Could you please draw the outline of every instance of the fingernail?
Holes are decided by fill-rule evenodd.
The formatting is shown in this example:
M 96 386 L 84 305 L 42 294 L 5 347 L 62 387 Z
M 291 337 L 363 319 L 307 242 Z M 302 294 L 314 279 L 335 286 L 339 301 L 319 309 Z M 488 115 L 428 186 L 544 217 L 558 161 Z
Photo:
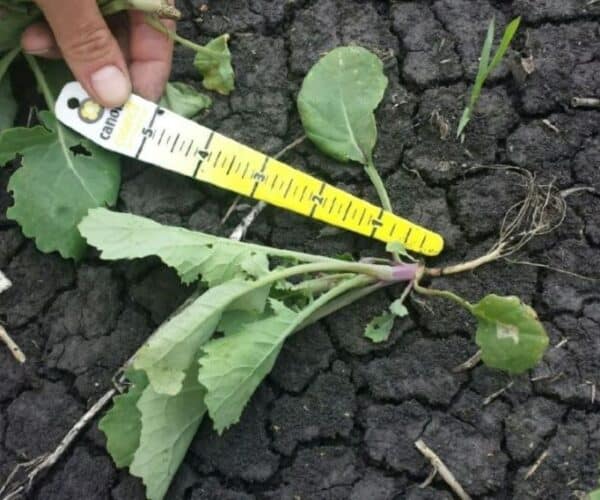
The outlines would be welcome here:
M 110 107 L 114 107 L 122 105 L 128 99 L 131 92 L 131 84 L 129 80 L 119 68 L 113 65 L 109 65 L 102 68 L 91 75 L 91 84 L 95 92 L 104 105 Z
M 42 55 L 48 53 L 55 46 L 53 38 L 46 32 L 35 28 L 31 28 L 24 37 L 22 41 L 23 49 L 27 54 L 34 55 Z

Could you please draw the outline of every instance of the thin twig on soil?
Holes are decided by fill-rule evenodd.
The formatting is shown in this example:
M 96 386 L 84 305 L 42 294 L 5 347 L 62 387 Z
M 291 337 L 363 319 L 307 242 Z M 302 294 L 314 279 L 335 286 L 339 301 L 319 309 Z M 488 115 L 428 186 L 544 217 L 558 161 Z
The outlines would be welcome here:
M 26 478 L 2 500 L 14 500 L 30 491 L 34 483 L 39 476 L 54 465 L 61 457 L 74 441 L 80 433 L 95 417 L 117 393 L 116 389 L 111 389 L 102 396 L 68 432 L 53 452 L 44 456 L 42 460 L 37 459 L 35 467 L 28 473 Z
M 482 351 L 478 350 L 476 353 L 464 362 L 452 369 L 452 373 L 459 373 L 467 371 L 475 367 L 481 360 L 482 355 Z
M 534 475 L 543 462 L 548 456 L 550 451 L 546 450 L 545 450 L 535 462 L 529 469 L 525 475 L 524 479 L 527 480 Z
M 512 381 L 504 387 L 486 397 L 482 402 L 482 406 L 486 406 L 488 405 L 505 392 L 513 386 L 514 382 Z
M 237 195 L 234 200 L 223 217 L 220 222 L 221 225 L 224 225 L 227 221 L 233 212 L 236 210 L 241 199 L 241 195 Z
M 264 201 L 259 201 L 234 230 L 230 236 L 230 239 L 237 241 L 241 241 L 245 236 L 248 229 L 267 205 Z M 302 143 L 306 138 L 306 136 L 301 136 L 288 145 L 273 157 L 274 159 L 278 159 L 285 155 L 288 152 Z
M 0 342 L 4 343 L 8 348 L 13 356 L 19 363 L 23 364 L 26 360 L 26 356 L 13 339 L 9 335 L 5 329 L 1 324 L 0 327 Z
M 573 97 L 571 100 L 571 106 L 575 108 L 600 108 L 600 98 L 584 97 Z M 588 5 L 592 4 L 594 2 L 590 2 Z M 600 1 L 600 0 L 596 0 L 596 1 Z
M 421 438 L 414 443 L 416 448 L 424 455 L 446 483 L 455 493 L 461 500 L 471 500 L 471 498 L 457 480 L 452 473 L 436 453 L 432 449 L 428 447 Z

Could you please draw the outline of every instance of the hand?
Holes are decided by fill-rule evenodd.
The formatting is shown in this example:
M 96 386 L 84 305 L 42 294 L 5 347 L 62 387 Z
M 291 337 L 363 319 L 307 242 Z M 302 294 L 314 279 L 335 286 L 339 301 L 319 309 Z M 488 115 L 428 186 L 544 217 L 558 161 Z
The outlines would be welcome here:
M 118 107 L 126 101 L 132 90 L 148 99 L 158 100 L 162 94 L 170 73 L 173 48 L 172 41 L 164 34 L 160 33 L 146 24 L 143 12 L 133 11 L 117 16 L 110 20 L 112 32 L 102 15 L 95 0 L 35 0 L 48 21 L 30 26 L 22 35 L 22 47 L 25 52 L 37 56 L 52 58 L 63 57 L 77 79 L 95 101 L 106 107 Z M 166 27 L 174 31 L 174 22 L 164 21 Z

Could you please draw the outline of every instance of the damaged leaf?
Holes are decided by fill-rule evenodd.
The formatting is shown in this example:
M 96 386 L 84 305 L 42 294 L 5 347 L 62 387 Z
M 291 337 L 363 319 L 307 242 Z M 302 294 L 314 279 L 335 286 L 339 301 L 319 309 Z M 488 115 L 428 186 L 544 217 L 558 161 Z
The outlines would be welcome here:
M 548 335 L 533 309 L 527 305 L 522 303 L 518 297 L 514 296 L 503 297 L 491 294 L 483 298 L 479 303 L 472 306 L 471 311 L 478 320 L 476 336 L 476 341 L 482 351 L 482 359 L 486 365 L 513 373 L 521 373 L 535 366 L 541 359 L 548 345 Z
M 91 208 L 115 204 L 120 184 L 120 171 L 118 157 L 82 138 L 59 124 L 52 113 L 42 111 L 39 115 L 42 125 L 31 128 L 13 128 L 0 133 L 0 165 L 22 154 L 22 166 L 11 177 L 7 188 L 13 193 L 14 205 L 8 209 L 7 216 L 20 224 L 25 235 L 35 239 L 37 247 L 44 252 L 59 251 L 64 258 L 80 259 L 87 247 L 76 226 Z
M 234 88 L 234 72 L 231 63 L 231 55 L 228 46 L 229 35 L 226 34 L 214 39 L 204 46 L 198 49 L 194 61 L 194 65 L 203 76 L 203 84 L 206 89 L 213 90 L 225 95 L 228 95 Z

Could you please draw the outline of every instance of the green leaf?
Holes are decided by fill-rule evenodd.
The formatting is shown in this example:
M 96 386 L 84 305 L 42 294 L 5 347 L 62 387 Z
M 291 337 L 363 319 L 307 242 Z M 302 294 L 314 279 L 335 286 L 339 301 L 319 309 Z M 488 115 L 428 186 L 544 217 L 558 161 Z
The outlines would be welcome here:
M 413 262 L 417 261 L 414 257 L 409 254 L 404 244 L 399 241 L 394 241 L 387 243 L 386 247 L 386 251 L 390 253 L 395 253 Z
M 79 230 L 88 243 L 101 250 L 101 257 L 106 260 L 131 259 L 156 255 L 166 264 L 176 269 L 183 282 L 188 283 L 195 281 L 201 276 L 211 287 L 237 277 L 242 278 L 247 276 L 258 277 L 262 276 L 268 268 L 267 256 L 250 246 L 224 238 L 220 238 L 180 228 L 164 226 L 144 217 L 114 212 L 106 209 L 96 209 L 89 212 L 79 226 Z
M 397 317 L 401 318 L 407 316 L 408 312 L 407 308 L 403 305 L 402 299 L 398 299 L 393 302 L 392 303 L 389 308 L 390 312 Z
M 203 348 L 204 355 L 200 357 L 199 381 L 207 390 L 205 401 L 216 431 L 220 433 L 238 421 L 245 406 L 260 383 L 272 369 L 285 339 L 293 333 L 301 320 L 299 314 L 289 309 L 279 302 L 271 300 L 272 314 L 252 322 L 239 321 L 228 321 L 227 336 L 209 341 Z
M 132 475 L 142 478 L 146 487 L 146 497 L 151 500 L 163 500 L 172 479 L 183 459 L 206 411 L 203 401 L 204 391 L 197 381 L 197 368 L 193 367 L 186 375 L 181 391 L 175 397 L 155 392 L 151 386 L 146 387 L 137 404 L 142 424 L 139 447 L 129 468 Z
M 125 376 L 131 384 L 127 392 L 113 398 L 113 406 L 99 422 L 99 427 L 107 437 L 107 448 L 117 467 L 121 468 L 129 466 L 139 445 L 142 424 L 141 419 L 141 414 L 137 407 L 137 403 L 148 384 L 147 379 L 143 373 L 130 370 Z
M 5 11 L 1 17 L 0 15 L 0 52 L 12 49 L 20 45 L 21 34 L 25 28 L 39 17 L 39 11 L 35 10 L 34 9 L 30 15 L 25 9 L 23 12 L 12 11 Z
M 483 45 L 479 63 L 478 70 L 475 81 L 468 104 L 465 108 L 461 117 L 457 131 L 457 137 L 461 136 L 470 120 L 474 111 L 484 84 L 487 78 L 500 63 L 510 45 L 519 26 L 521 18 L 519 17 L 512 20 L 506 27 L 498 49 L 490 63 L 490 57 L 495 31 L 495 18 L 491 19 Z
M 7 76 L 8 69 L 20 51 L 20 47 L 18 47 L 0 57 L 0 132 L 8 128 L 13 126 L 18 107 L 12 92 L 11 84 Z
M 600 500 L 600 489 L 597 489 L 588 493 L 587 500 Z
M 356 47 L 341 47 L 331 51 L 313 66 L 304 80 L 298 99 L 298 107 L 303 125 L 307 135 L 322 151 L 343 162 L 352 160 L 365 165 L 371 162 L 372 154 L 377 138 L 377 133 L 374 112 L 383 97 L 388 81 L 383 72 L 383 64 L 378 57 L 364 48 Z
M 81 258 L 86 248 L 85 242 L 76 228 L 89 209 L 116 203 L 120 182 L 119 157 L 96 146 L 57 123 L 55 118 L 50 112 L 42 112 L 39 117 L 43 125 L 28 129 L 10 129 L 0 133 L 0 165 L 19 155 L 23 156 L 22 165 L 10 179 L 8 189 L 13 192 L 14 204 L 7 212 L 9 218 L 18 222 L 26 236 L 34 238 L 39 249 L 44 252 L 59 251 L 64 258 Z M 87 154 L 76 153 L 73 148 L 84 148 Z
M 198 50 L 194 61 L 194 65 L 203 76 L 203 83 L 204 87 L 210 90 L 214 90 L 222 94 L 227 95 L 234 89 L 234 74 L 231 62 L 231 55 L 228 46 L 229 35 L 226 34 L 212 40 L 206 45 Z
M 212 99 L 209 97 L 199 92 L 192 86 L 182 82 L 169 82 L 166 87 L 165 92 L 160 102 L 160 105 L 182 116 L 189 118 L 196 117 L 202 111 L 212 105 Z
M 486 365 L 513 373 L 521 373 L 535 366 L 541 359 L 548 345 L 548 338 L 543 326 L 532 308 L 522 303 L 519 298 L 514 296 L 502 297 L 492 294 L 485 297 L 478 303 L 472 306 L 471 311 L 479 321 L 476 334 L 476 341 L 482 351 L 482 359 Z
M 197 358 L 203 345 L 210 339 L 226 310 L 236 307 L 234 303 L 257 288 L 254 283 L 233 280 L 210 289 L 196 299 L 189 305 L 171 318 L 159 328 L 136 354 L 133 365 L 135 369 L 145 371 L 154 390 L 159 393 L 174 395 L 181 390 L 185 373 Z M 237 308 L 257 306 L 252 300 L 237 302 Z
M 12 90 L 9 79 L 0 79 L 0 132 L 13 126 L 17 111 L 17 104 L 12 92 Z
M 387 341 L 388 339 L 394 324 L 395 315 L 390 312 L 385 312 L 373 318 L 367 325 L 364 334 L 364 336 L 375 343 L 379 343 Z

